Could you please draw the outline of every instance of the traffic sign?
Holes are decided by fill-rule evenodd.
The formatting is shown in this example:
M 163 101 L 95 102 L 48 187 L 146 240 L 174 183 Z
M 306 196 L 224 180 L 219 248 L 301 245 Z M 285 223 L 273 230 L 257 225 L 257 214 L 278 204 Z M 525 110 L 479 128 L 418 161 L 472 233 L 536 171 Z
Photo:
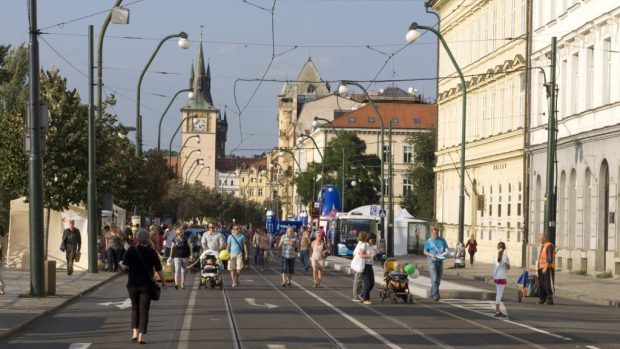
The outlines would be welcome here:
M 379 206 L 375 205 L 371 205 L 370 208 L 370 215 L 373 216 L 378 216 L 379 210 Z
M 385 209 L 380 209 L 379 212 L 379 216 L 382 217 L 386 217 L 387 210 Z

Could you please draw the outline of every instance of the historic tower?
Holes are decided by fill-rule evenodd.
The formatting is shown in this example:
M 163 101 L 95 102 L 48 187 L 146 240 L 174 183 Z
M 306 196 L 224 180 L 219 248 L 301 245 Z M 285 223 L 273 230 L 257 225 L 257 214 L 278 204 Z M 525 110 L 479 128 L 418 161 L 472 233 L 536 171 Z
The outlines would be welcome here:
M 199 181 L 208 187 L 215 188 L 215 158 L 224 157 L 226 137 L 228 127 L 226 116 L 222 118 L 218 109 L 214 107 L 211 92 L 211 85 L 210 64 L 205 68 L 203 49 L 201 40 L 198 59 L 191 72 L 190 79 L 190 87 L 194 94 L 194 98 L 187 103 L 181 110 L 182 119 L 181 148 L 180 154 L 179 175 L 182 180 L 188 183 Z

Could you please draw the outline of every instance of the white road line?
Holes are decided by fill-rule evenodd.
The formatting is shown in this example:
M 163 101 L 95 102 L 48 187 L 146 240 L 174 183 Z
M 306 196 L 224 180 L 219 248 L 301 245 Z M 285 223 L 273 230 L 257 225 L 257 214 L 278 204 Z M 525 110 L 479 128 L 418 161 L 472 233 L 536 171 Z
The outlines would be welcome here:
M 402 348 L 387 339 L 361 322 L 343 311 L 330 303 L 321 297 L 306 289 L 296 282 L 292 282 L 297 286 L 305 292 L 320 302 L 329 307 L 336 312 L 351 322 L 358 327 L 374 337 L 390 348 Z
M 281 296 L 287 300 L 309 321 L 322 333 L 330 339 L 334 343 L 340 348 L 346 349 L 346 346 L 337 339 L 327 330 L 315 320 L 308 314 L 295 302 L 286 294 L 284 293 L 268 279 L 263 274 L 259 274 L 262 278 L 278 292 Z M 296 285 L 301 288 L 299 284 L 295 282 L 292 282 Z M 269 268 L 273 271 L 277 272 L 274 268 Z
M 574 339 L 556 334 L 546 331 L 524 324 L 513 321 L 508 319 L 502 318 L 498 318 L 498 320 L 528 329 L 532 331 L 536 332 L 550 336 L 567 341 L 571 341 Z M 466 310 L 477 313 L 489 316 L 493 316 L 485 312 L 480 311 L 475 308 L 469 308 L 467 302 L 460 304 L 451 300 L 445 300 L 447 301 L 442 301 L 443 303 Z M 480 301 L 475 301 L 475 303 L 480 303 Z
M 199 274 L 196 274 L 188 303 L 179 336 L 179 340 L 178 349 L 187 349 L 189 344 L 189 339 L 190 333 L 193 314 L 193 309 L 195 308 L 197 292 L 197 288 L 199 284 L 198 278 Z
M 72 343 L 69 347 L 69 349 L 85 349 L 89 348 L 92 344 L 93 343 Z

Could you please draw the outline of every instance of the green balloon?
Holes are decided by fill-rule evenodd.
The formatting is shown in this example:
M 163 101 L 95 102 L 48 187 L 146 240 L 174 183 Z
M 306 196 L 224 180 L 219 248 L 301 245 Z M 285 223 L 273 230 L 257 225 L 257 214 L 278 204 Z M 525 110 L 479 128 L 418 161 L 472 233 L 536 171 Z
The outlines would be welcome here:
M 406 274 L 409 275 L 413 274 L 415 272 L 416 268 L 414 264 L 409 263 L 405 265 L 403 269 Z

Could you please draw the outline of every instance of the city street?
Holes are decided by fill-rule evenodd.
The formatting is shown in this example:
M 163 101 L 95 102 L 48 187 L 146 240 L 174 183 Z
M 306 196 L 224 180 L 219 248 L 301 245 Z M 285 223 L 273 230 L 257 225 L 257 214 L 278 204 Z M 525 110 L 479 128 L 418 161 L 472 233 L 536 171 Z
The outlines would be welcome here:
M 147 344 L 153 348 L 383 348 L 477 348 L 481 347 L 498 348 L 619 348 L 620 334 L 617 330 L 620 317 L 617 308 L 597 306 L 559 298 L 553 307 L 538 305 L 532 297 L 518 304 L 509 288 L 506 293 L 506 319 L 493 318 L 493 302 L 462 299 L 435 301 L 416 298 L 416 304 L 397 304 L 383 303 L 378 299 L 380 285 L 373 290 L 373 305 L 362 305 L 351 301 L 352 277 L 327 269 L 322 287 L 312 288 L 311 273 L 305 273 L 298 268 L 291 288 L 282 288 L 280 274 L 274 268 L 263 272 L 251 268 L 242 274 L 239 287 L 212 290 L 198 289 L 198 274 L 189 274 L 188 288 L 183 290 L 170 287 L 163 293 L 161 301 L 152 303 Z M 54 313 L 40 319 L 13 336 L 0 341 L 0 348 L 114 348 L 135 347 L 130 341 L 130 305 L 125 288 L 126 276 L 121 275 Z M 483 282 L 470 281 L 477 287 L 486 287 Z M 229 286 L 230 277 L 226 274 L 223 281 Z

